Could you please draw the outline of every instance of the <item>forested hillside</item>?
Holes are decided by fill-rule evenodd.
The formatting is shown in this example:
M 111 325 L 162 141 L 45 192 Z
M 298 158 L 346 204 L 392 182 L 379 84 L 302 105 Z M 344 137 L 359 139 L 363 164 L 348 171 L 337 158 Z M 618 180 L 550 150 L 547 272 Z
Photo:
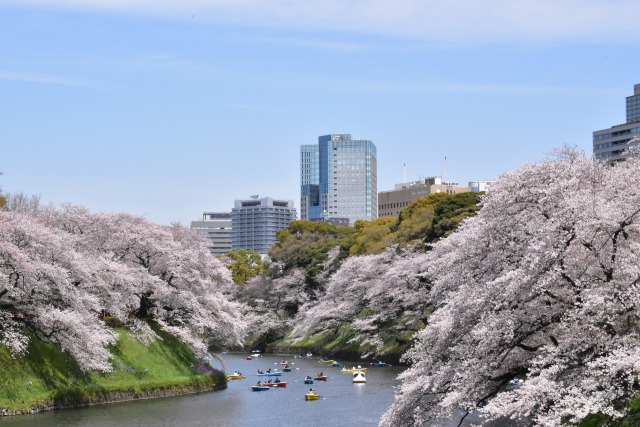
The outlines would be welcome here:
M 278 242 L 269 253 L 271 261 L 262 273 L 236 289 L 235 299 L 249 305 L 262 319 L 250 332 L 249 345 L 275 349 L 304 350 L 357 357 L 381 357 L 395 361 L 410 347 L 415 333 L 423 328 L 431 308 L 422 297 L 428 284 L 421 278 L 422 268 L 421 259 L 435 241 L 453 232 L 463 219 L 473 216 L 479 210 L 479 193 L 464 193 L 459 195 L 436 194 L 419 199 L 403 210 L 398 218 L 388 217 L 369 222 L 357 221 L 354 227 L 340 227 L 325 223 L 293 221 L 288 230 L 279 231 Z

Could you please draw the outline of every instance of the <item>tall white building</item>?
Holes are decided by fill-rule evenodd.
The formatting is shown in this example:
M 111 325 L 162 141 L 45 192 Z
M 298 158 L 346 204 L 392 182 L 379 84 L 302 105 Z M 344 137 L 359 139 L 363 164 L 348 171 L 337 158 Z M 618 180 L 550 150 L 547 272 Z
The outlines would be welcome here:
M 253 196 L 249 199 L 235 200 L 231 214 L 232 222 L 232 250 L 244 249 L 253 250 L 261 254 L 267 254 L 270 247 L 277 241 L 276 232 L 281 229 L 287 229 L 290 222 L 296 219 L 297 213 L 292 200 L 279 200 L 268 197 L 260 198 Z

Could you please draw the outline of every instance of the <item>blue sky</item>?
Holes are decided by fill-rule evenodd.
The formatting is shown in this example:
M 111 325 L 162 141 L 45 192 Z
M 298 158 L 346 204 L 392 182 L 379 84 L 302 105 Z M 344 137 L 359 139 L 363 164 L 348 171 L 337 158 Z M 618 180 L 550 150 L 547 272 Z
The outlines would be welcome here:
M 299 209 L 299 145 L 315 143 L 319 134 L 350 133 L 355 139 L 371 139 L 378 148 L 378 190 L 388 190 L 403 179 L 403 163 L 409 180 L 444 174 L 444 157 L 447 161 L 447 179 L 465 183 L 471 180 L 489 180 L 524 163 L 538 161 L 555 148 L 569 143 L 591 154 L 591 132 L 625 122 L 625 99 L 640 80 L 640 34 L 637 30 L 640 2 L 612 0 L 480 0 L 322 0 L 299 2 L 284 0 L 0 0 L 0 186 L 3 191 L 40 195 L 43 202 L 81 204 L 99 212 L 126 211 L 163 224 L 199 219 L 204 210 L 229 211 L 235 200 L 255 194 L 293 200 Z

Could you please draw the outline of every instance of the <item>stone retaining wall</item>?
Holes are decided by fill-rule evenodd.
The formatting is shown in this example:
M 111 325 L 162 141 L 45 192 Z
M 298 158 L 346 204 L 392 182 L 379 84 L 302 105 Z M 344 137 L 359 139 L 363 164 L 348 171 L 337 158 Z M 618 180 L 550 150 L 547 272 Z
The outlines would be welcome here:
M 129 391 L 119 392 L 112 392 L 102 396 L 97 395 L 93 396 L 89 399 L 77 400 L 72 403 L 63 404 L 54 402 L 49 403 L 42 407 L 36 407 L 29 410 L 21 411 L 15 411 L 4 409 L 0 409 L 0 416 L 9 416 L 29 414 L 34 414 L 45 411 L 60 409 L 80 407 L 122 402 L 145 399 L 161 398 L 192 394 L 221 390 L 226 388 L 226 383 L 224 382 L 211 386 L 187 386 L 179 387 L 179 391 L 171 388 L 160 388 L 143 390 L 139 393 L 134 393 Z

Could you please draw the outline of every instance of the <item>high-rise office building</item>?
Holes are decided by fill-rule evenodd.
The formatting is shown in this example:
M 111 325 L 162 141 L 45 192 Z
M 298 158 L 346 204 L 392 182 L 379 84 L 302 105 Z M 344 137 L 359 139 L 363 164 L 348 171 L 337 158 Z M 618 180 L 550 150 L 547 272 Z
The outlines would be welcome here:
M 301 145 L 301 200 L 300 211 L 301 219 L 320 218 L 322 213 L 320 200 L 319 179 L 319 146 L 316 144 L 312 145 Z
M 222 255 L 232 250 L 232 220 L 230 212 L 204 212 L 203 217 L 201 221 L 191 221 L 191 229 L 195 230 L 203 234 L 209 243 L 209 249 L 213 255 Z
M 271 246 L 277 241 L 276 234 L 278 230 L 288 228 L 290 222 L 296 219 L 297 214 L 292 200 L 277 200 L 269 197 L 259 198 L 253 195 L 250 199 L 240 200 L 235 200 L 231 215 L 232 219 L 232 250 L 247 249 L 253 250 L 261 254 L 266 254 Z
M 377 218 L 377 157 L 375 144 L 368 140 L 353 140 L 350 134 L 332 134 L 318 137 L 318 145 L 301 145 L 301 219 L 316 221 L 325 221 L 353 225 L 356 220 L 373 220 Z
M 634 84 L 634 95 L 626 97 L 626 123 L 609 128 L 593 132 L 593 151 L 595 158 L 609 163 L 626 158 L 625 149 L 639 144 L 637 141 L 631 142 L 634 137 L 640 136 L 640 84 Z

